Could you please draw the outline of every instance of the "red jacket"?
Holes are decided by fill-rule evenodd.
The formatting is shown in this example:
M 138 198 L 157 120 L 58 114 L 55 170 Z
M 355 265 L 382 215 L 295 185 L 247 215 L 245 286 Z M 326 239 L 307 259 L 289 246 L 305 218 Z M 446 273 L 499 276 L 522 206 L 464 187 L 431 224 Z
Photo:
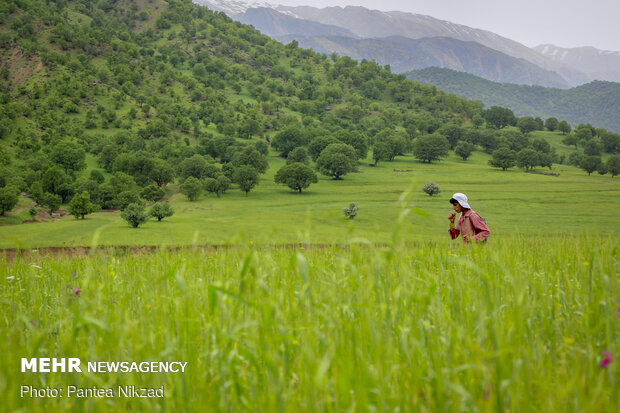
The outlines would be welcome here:
M 470 209 L 463 212 L 454 228 L 450 228 L 449 231 L 451 238 L 454 239 L 461 235 L 464 242 L 471 242 L 472 237 L 476 241 L 485 241 L 491 233 L 484 221 L 472 210 Z

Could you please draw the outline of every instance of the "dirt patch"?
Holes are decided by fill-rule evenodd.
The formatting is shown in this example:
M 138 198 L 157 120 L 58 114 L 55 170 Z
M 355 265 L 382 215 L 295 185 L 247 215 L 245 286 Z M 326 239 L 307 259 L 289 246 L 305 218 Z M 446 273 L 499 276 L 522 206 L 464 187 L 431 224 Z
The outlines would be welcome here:
M 18 259 L 29 261 L 37 261 L 41 259 L 74 258 L 87 257 L 91 255 L 102 255 L 122 257 L 123 256 L 138 256 L 165 251 L 178 252 L 194 250 L 198 250 L 206 254 L 212 253 L 219 250 L 226 250 L 244 247 L 237 245 L 231 245 L 209 244 L 210 245 L 192 246 L 163 247 L 155 246 L 128 246 L 106 247 L 97 247 L 93 251 L 91 247 L 78 246 L 74 247 L 46 247 L 30 249 L 18 249 L 14 248 L 6 249 L 0 249 L 0 260 L 4 254 L 7 263 L 11 263 Z M 266 248 L 275 248 L 293 251 L 300 251 L 316 249 L 337 248 L 347 250 L 350 246 L 335 244 L 322 244 L 290 243 L 289 244 L 259 245 L 255 247 L 259 249 Z M 388 244 L 374 244 L 379 247 L 387 245 Z

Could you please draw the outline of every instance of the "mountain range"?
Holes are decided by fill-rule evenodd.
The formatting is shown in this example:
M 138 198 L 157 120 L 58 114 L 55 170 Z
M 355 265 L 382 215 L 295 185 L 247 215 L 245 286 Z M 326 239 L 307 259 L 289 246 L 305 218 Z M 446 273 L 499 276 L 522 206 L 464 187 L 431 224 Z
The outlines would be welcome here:
M 390 64 L 393 70 L 403 72 L 424 67 L 435 66 L 467 71 L 472 67 L 477 68 L 472 73 L 494 81 L 565 88 L 584 84 L 594 80 L 616 80 L 615 70 L 585 70 L 581 66 L 575 67 L 572 60 L 562 60 L 486 30 L 477 29 L 423 15 L 396 11 L 386 12 L 355 6 L 318 8 L 306 6 L 291 7 L 274 5 L 266 3 L 246 3 L 239 1 L 207 0 L 193 0 L 197 3 L 225 13 L 234 19 L 253 26 L 262 32 L 280 41 L 298 40 L 301 45 L 326 53 L 335 52 L 339 54 Z M 408 53 L 399 38 L 414 40 L 429 38 L 449 38 L 463 42 L 459 45 L 464 48 L 463 53 L 455 52 L 456 43 L 434 41 L 434 49 L 423 48 L 412 46 Z M 479 57 L 479 65 L 473 66 L 469 57 L 462 61 L 461 56 L 467 56 L 471 51 L 471 41 L 487 48 L 477 50 L 475 54 Z M 483 50 L 491 56 L 482 58 L 480 54 Z M 533 65 L 525 65 L 523 59 Z M 499 57 L 497 52 L 505 54 Z
M 407 73 L 408 78 L 425 84 L 434 85 L 439 89 L 463 97 L 484 102 L 488 106 L 500 106 L 507 107 L 514 111 L 516 116 L 531 116 L 545 118 L 553 116 L 567 121 L 573 125 L 588 123 L 602 127 L 611 131 L 620 132 L 620 83 L 601 81 L 595 81 L 573 88 L 565 90 L 560 89 L 492 82 L 470 74 L 441 68 L 428 68 Z

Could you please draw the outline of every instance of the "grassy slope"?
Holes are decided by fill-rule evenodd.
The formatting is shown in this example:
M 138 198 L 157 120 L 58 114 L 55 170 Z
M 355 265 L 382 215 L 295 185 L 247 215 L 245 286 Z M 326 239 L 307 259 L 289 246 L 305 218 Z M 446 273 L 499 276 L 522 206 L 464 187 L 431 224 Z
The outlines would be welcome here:
M 341 182 L 321 176 L 319 181 L 301 195 L 273 182 L 273 175 L 285 163 L 272 152 L 269 160 L 270 168 L 247 198 L 238 189 L 231 189 L 219 199 L 212 195 L 203 195 L 198 202 L 190 202 L 181 194 L 173 195 L 171 202 L 176 211 L 175 215 L 160 222 L 152 220 L 137 229 L 130 228 L 120 217 L 119 212 L 101 212 L 90 215 L 83 221 L 67 217 L 54 222 L 0 227 L 0 247 L 71 246 L 90 246 L 95 236 L 98 243 L 106 245 L 188 245 L 194 243 L 235 243 L 250 240 L 261 243 L 330 242 L 345 242 L 352 237 L 368 238 L 374 242 L 389 241 L 403 206 L 398 200 L 405 191 L 411 191 L 405 202 L 405 207 L 420 208 L 431 216 L 412 213 L 407 217 L 405 229 L 412 239 L 445 237 L 447 214 L 452 210 L 446 199 L 454 192 L 461 191 L 469 195 L 473 208 L 487 219 L 495 237 L 502 237 L 516 232 L 544 234 L 585 230 L 619 233 L 620 225 L 616 219 L 613 199 L 620 200 L 620 179 L 586 173 L 572 166 L 554 165 L 554 171 L 559 177 L 523 173 L 517 169 L 502 171 L 487 166 L 488 155 L 477 151 L 466 163 L 452 153 L 446 160 L 428 165 L 421 163 L 409 156 L 396 158 L 394 162 L 381 162 L 378 167 L 368 167 L 369 160 L 363 162 L 359 173 L 347 174 Z M 351 202 L 356 202 L 361 209 L 354 221 L 345 221 L 340 210 Z M 430 197 L 419 190 L 426 181 L 435 181 L 443 191 L 439 196 Z M 561 134 L 540 133 L 562 152 L 568 153 L 573 150 L 560 144 Z M 394 169 L 412 171 L 395 173 Z

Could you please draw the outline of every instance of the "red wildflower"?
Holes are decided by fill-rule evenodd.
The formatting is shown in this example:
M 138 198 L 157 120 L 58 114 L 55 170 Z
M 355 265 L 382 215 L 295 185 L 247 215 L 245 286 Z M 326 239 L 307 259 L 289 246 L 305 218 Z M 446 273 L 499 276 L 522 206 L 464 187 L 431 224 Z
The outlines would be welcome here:
M 605 355 L 605 357 L 601 363 L 600 366 L 601 370 L 602 369 L 606 368 L 612 361 L 612 355 L 610 352 L 604 351 L 603 350 L 603 355 Z

